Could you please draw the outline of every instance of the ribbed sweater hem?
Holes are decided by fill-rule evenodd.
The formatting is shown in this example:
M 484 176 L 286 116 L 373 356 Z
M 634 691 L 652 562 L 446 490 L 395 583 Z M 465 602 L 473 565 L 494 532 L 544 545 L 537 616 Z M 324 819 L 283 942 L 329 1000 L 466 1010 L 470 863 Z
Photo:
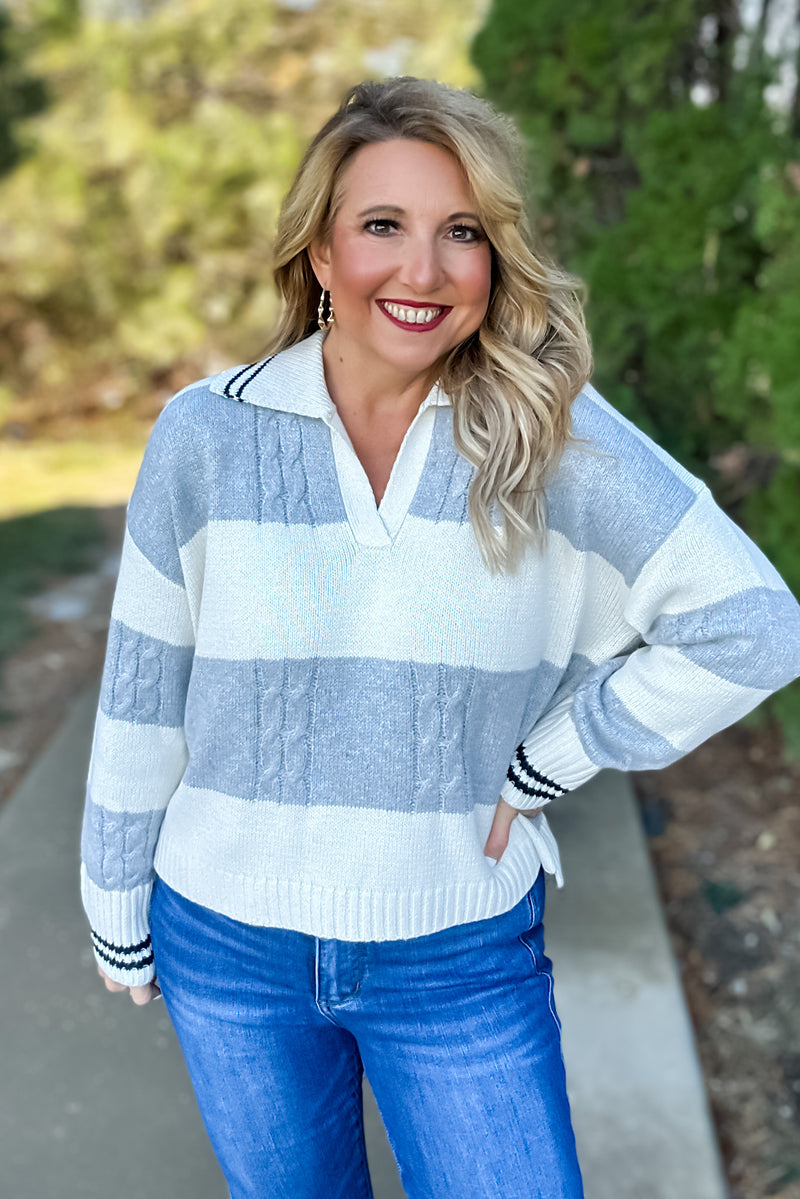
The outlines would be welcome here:
M 512 908 L 529 891 L 542 865 L 562 882 L 557 858 L 544 846 L 541 855 L 537 846 L 538 834 L 518 839 L 514 852 L 507 850 L 497 867 L 486 858 L 485 877 L 428 888 L 403 889 L 335 886 L 316 883 L 312 879 L 256 878 L 210 869 L 207 862 L 188 861 L 178 846 L 159 843 L 155 860 L 156 872 L 169 886 L 192 901 L 231 918 L 254 925 L 291 929 L 319 937 L 353 941 L 403 940 L 432 933 L 451 926 L 495 916 Z

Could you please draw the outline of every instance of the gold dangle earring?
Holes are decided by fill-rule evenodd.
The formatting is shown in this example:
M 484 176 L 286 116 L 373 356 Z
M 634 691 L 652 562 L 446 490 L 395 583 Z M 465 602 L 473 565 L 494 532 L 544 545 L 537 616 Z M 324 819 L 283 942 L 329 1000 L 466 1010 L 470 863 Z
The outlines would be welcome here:
M 329 291 L 323 289 L 320 298 L 317 315 L 318 325 L 321 330 L 327 330 L 333 325 L 335 319 L 331 296 Z M 328 314 L 326 319 L 325 313 L 326 305 L 327 305 Z

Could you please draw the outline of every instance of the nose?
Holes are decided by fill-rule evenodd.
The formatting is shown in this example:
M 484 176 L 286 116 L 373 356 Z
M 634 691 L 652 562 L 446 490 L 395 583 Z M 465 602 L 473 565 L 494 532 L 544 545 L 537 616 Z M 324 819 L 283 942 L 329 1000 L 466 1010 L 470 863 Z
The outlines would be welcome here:
M 408 238 L 400 271 L 400 281 L 422 295 L 431 293 L 443 283 L 445 273 L 438 239 L 431 239 L 424 237 Z

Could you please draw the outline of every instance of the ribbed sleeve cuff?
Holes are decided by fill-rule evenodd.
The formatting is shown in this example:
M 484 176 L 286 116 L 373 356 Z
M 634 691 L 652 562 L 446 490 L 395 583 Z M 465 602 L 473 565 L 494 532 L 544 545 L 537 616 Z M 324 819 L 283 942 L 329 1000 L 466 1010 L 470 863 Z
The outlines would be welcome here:
M 81 865 L 81 891 L 84 908 L 89 919 L 95 958 L 105 974 L 113 980 L 128 986 L 144 985 L 155 977 L 155 969 L 149 927 L 149 910 L 152 882 L 147 883 L 125 892 L 103 890 L 89 878 L 85 865 Z
M 569 791 L 573 790 L 599 772 L 600 768 L 588 758 L 584 751 L 571 717 L 573 698 L 569 697 L 558 704 L 538 722 L 531 733 L 518 748 L 509 767 L 506 781 L 501 790 L 501 797 L 514 808 L 524 810 L 542 807 Z

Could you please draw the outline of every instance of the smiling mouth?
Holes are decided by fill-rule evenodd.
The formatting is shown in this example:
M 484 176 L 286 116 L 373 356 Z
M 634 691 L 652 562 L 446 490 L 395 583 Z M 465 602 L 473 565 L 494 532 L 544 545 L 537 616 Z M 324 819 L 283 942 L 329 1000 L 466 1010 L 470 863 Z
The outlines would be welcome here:
M 406 328 L 420 330 L 433 328 L 440 323 L 451 309 L 447 307 L 431 305 L 427 306 L 394 303 L 389 301 L 381 300 L 377 303 L 381 309 L 394 323 Z

